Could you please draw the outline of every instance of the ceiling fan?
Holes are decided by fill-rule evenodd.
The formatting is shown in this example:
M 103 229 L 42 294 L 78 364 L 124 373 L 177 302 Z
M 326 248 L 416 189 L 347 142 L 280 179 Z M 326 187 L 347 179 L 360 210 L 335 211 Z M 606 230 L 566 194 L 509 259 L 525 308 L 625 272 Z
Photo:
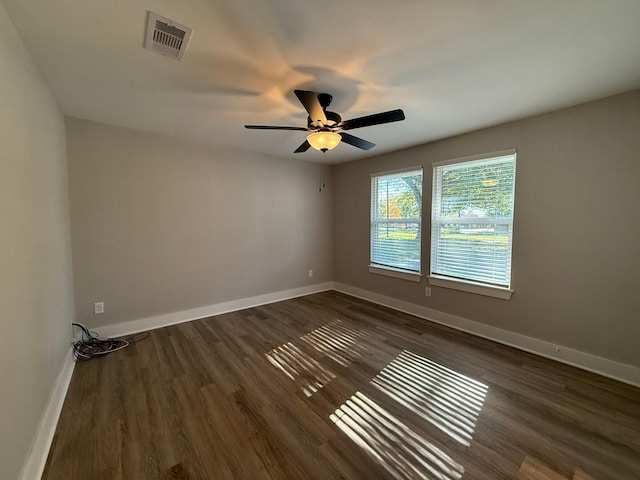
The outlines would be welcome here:
M 366 150 L 373 148 L 376 144 L 345 132 L 347 130 L 404 120 L 405 118 L 404 112 L 400 109 L 365 116 L 343 121 L 339 114 L 326 110 L 331 103 L 333 97 L 329 94 L 325 93 L 316 94 L 315 92 L 303 90 L 294 90 L 295 94 L 309 115 L 307 119 L 307 127 L 274 126 L 262 125 L 244 125 L 248 129 L 277 130 L 288 130 L 312 132 L 307 136 L 307 140 L 296 149 L 295 153 L 305 152 L 311 147 L 324 152 L 335 148 L 341 141 L 361 149 Z

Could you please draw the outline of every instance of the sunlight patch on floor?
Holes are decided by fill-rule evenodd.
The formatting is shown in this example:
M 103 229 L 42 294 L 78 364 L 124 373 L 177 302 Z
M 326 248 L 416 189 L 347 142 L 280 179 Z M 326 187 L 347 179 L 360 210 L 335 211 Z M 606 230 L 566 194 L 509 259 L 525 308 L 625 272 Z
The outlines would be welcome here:
M 461 479 L 465 468 L 440 449 L 413 431 L 398 419 L 361 392 L 357 392 L 329 417 L 343 432 L 386 470 L 394 479 L 421 478 L 443 480 Z
M 470 445 L 476 422 L 488 390 L 488 386 L 419 355 L 404 350 L 380 372 L 371 382 L 374 386 L 400 404 L 422 417 L 457 441 L 466 446 Z
M 343 324 L 341 320 L 337 319 L 335 321 L 314 330 L 301 337 L 301 340 L 320 352 L 343 366 L 347 366 L 353 361 L 368 351 L 360 342 L 366 342 L 371 340 L 371 336 L 362 330 L 351 328 Z
M 276 348 L 265 354 L 270 363 L 280 370 L 289 378 L 297 383 L 308 398 L 337 376 L 328 370 L 321 365 L 314 359 L 303 352 L 296 346 L 289 342 Z

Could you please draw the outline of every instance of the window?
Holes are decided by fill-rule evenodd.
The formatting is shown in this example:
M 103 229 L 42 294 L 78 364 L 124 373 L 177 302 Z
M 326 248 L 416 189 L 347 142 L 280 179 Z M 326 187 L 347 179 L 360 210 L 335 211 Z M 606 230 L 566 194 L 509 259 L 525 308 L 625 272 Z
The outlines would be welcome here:
M 431 266 L 429 281 L 433 284 L 503 298 L 510 298 L 515 171 L 516 152 L 512 150 L 477 157 L 434 163 L 433 168 Z
M 372 175 L 371 180 L 371 234 L 370 271 L 416 281 L 420 281 L 421 259 L 422 178 L 422 167 L 414 167 L 409 170 L 390 172 Z

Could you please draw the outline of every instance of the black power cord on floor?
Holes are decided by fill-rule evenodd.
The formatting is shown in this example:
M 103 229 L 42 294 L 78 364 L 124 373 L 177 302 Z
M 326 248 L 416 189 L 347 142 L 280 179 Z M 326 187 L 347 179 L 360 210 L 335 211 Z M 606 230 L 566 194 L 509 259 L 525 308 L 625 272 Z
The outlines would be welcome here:
M 89 330 L 85 325 L 78 323 L 72 323 L 72 325 L 79 328 L 82 332 L 82 338 L 73 342 L 73 350 L 75 358 L 81 360 L 87 360 L 114 352 L 125 348 L 131 344 L 141 340 L 147 337 L 148 333 L 133 335 L 127 338 L 101 338 L 96 333 Z

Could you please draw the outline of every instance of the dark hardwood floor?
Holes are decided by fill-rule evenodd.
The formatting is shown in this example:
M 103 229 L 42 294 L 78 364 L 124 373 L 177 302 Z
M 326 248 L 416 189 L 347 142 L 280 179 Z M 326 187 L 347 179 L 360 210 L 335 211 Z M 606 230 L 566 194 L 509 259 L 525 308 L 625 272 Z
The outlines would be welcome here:
M 47 480 L 240 479 L 356 479 L 419 478 L 448 480 L 493 479 L 640 479 L 640 389 L 633 387 L 334 292 L 327 292 L 155 330 L 145 339 L 121 351 L 76 365 L 43 478 Z

